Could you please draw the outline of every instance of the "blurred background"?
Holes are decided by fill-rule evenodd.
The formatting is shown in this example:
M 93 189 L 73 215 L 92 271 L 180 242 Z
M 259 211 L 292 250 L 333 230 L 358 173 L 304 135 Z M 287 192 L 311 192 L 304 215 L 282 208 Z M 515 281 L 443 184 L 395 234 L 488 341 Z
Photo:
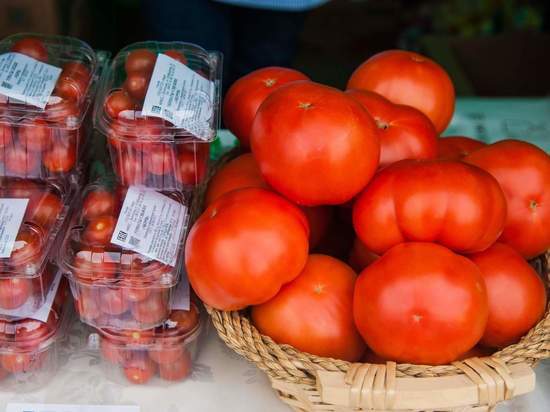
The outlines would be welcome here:
M 545 96 L 550 90 L 550 1 L 492 0 L 451 0 L 447 1 L 411 0 L 254 1 L 247 0 L 0 0 L 0 36 L 26 31 L 65 34 L 81 38 L 96 48 L 116 52 L 125 45 L 139 40 L 178 40 L 195 42 L 206 48 L 221 50 L 225 56 L 224 87 L 247 72 L 266 65 L 284 65 L 300 69 L 314 80 L 342 88 L 355 67 L 374 53 L 391 48 L 402 48 L 418 51 L 435 59 L 447 69 L 454 81 L 459 96 Z M 245 3 L 237 7 L 233 3 Z

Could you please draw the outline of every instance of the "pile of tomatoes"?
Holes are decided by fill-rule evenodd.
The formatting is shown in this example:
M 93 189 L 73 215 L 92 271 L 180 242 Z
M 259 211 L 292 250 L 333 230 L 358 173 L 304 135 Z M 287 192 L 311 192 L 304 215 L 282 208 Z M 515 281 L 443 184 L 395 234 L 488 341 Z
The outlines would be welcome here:
M 165 190 L 181 190 L 193 187 L 202 181 L 206 173 L 209 156 L 209 145 L 195 138 L 187 132 L 160 118 L 143 116 L 141 110 L 157 57 L 157 52 L 146 48 L 135 48 L 128 51 L 119 53 L 112 63 L 111 70 L 116 73 L 122 71 L 125 79 L 120 83 L 118 78 L 113 78 L 106 96 L 101 96 L 103 103 L 101 119 L 98 126 L 107 137 L 115 172 L 123 185 L 145 184 L 150 187 Z M 184 64 L 188 64 L 187 59 L 182 50 L 168 49 L 162 53 Z
M 47 41 L 37 37 L 26 37 L 14 36 L 2 42 L 11 44 L 9 51 L 24 54 L 42 62 L 60 66 L 62 70 L 54 89 L 44 110 L 38 110 L 4 96 L 0 96 L 0 170 L 2 175 L 30 178 L 55 178 L 64 177 L 75 171 L 80 152 L 89 128 L 83 120 L 89 105 L 88 93 L 94 80 L 93 74 L 96 69 L 96 62 L 90 57 L 94 53 L 88 46 L 62 45 L 62 51 L 57 44 L 49 51 Z
M 168 317 L 172 291 L 178 280 L 178 273 L 173 267 L 110 243 L 128 187 L 118 186 L 112 188 L 102 184 L 92 184 L 86 188 L 80 204 L 75 207 L 80 211 L 74 215 L 62 246 L 64 251 L 61 261 L 62 268 L 70 279 L 77 309 L 82 320 L 95 327 L 134 329 L 146 329 L 159 325 Z M 180 202 L 184 202 L 182 197 L 175 193 L 171 197 Z
M 200 330 L 200 320 L 198 307 L 192 302 L 189 311 L 179 310 L 173 310 L 164 324 L 153 329 L 145 330 L 100 330 L 100 344 L 101 354 L 106 366 L 106 371 L 111 374 L 119 369 L 112 366 L 121 368 L 126 379 L 135 384 L 145 384 L 156 374 L 165 381 L 181 381 L 188 377 L 192 369 L 192 362 L 197 350 L 197 340 Z
M 250 308 L 251 319 L 260 332 L 276 341 L 316 355 L 352 361 L 375 359 L 420 364 L 445 364 L 475 353 L 487 353 L 516 342 L 544 316 L 547 298 L 545 284 L 528 262 L 550 248 L 550 156 L 535 146 L 518 140 L 505 140 L 489 145 L 464 137 L 440 137 L 453 115 L 455 98 L 452 81 L 440 65 L 417 53 L 393 50 L 374 55 L 354 71 L 345 92 L 310 81 L 304 74 L 285 68 L 262 68 L 238 80 L 228 91 L 224 104 L 224 121 L 239 139 L 244 153 L 223 165 L 211 179 L 206 196 L 206 208 L 189 233 L 185 254 L 188 276 L 195 292 L 207 305 L 226 311 Z M 324 210 L 312 217 L 311 211 Z

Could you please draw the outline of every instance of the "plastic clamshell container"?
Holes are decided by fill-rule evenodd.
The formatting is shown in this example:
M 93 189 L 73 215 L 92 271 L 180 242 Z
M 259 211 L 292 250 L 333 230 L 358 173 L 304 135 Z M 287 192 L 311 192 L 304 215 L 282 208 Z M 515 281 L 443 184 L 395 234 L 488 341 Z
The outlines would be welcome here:
M 215 140 L 220 118 L 222 55 L 217 52 L 209 52 L 193 44 L 181 42 L 150 42 L 135 43 L 122 49 L 115 57 L 103 79 L 96 103 L 94 118 L 95 126 L 107 139 L 114 170 L 119 182 L 124 185 L 133 185 L 140 184 L 163 190 L 191 190 L 205 178 L 209 159 L 210 142 Z M 158 117 L 144 116 L 141 111 L 147 84 L 149 83 L 154 64 L 159 53 L 165 53 L 184 63 L 192 70 L 211 81 L 211 89 L 209 96 L 212 110 L 208 125 L 209 133 L 200 139 L 184 128 Z M 126 72 L 128 56 L 137 50 L 142 53 L 148 54 L 151 61 L 146 72 Z M 130 110 L 127 100 L 125 109 L 120 111 L 111 109 L 110 99 L 121 92 L 132 102 Z M 140 95 L 136 96 L 135 86 Z
M 76 310 L 80 317 L 81 321 L 97 328 L 143 330 L 161 325 L 169 316 L 173 295 L 183 267 L 183 247 L 187 221 L 186 215 L 181 236 L 178 240 L 177 260 L 175 266 L 168 265 L 110 242 L 125 196 L 127 188 L 122 186 L 111 188 L 102 184 L 91 184 L 85 188 L 72 216 L 61 247 L 58 264 L 69 280 L 75 303 Z M 185 206 L 187 201 L 181 192 L 163 193 Z
M 192 303 L 189 311 L 172 311 L 168 320 L 162 325 L 154 329 L 138 331 L 120 331 L 104 329 L 99 329 L 97 335 L 90 335 L 90 341 L 99 343 L 103 370 L 106 376 L 111 380 L 118 383 L 149 384 L 165 384 L 182 381 L 189 377 L 200 347 L 200 337 L 205 326 L 200 316 L 198 306 Z
M 58 270 L 52 257 L 58 246 L 65 226 L 64 220 L 68 213 L 73 195 L 55 184 L 42 181 L 35 181 L 12 178 L 0 178 L 0 198 L 3 202 L 12 199 L 28 199 L 24 216 L 16 236 L 12 251 L 9 257 L 0 258 L 0 318 L 6 319 L 26 317 L 33 313 L 43 304 L 52 284 L 54 277 Z
M 70 37 L 25 33 L 7 37 L 0 41 L 0 55 L 18 50 L 17 44 L 22 40 L 32 38 L 42 44 L 48 53 L 44 62 L 63 69 L 45 108 L 43 109 L 0 94 L 0 175 L 28 178 L 51 179 L 68 179 L 77 171 L 80 159 L 87 137 L 92 129 L 92 104 L 104 64 L 98 58 L 92 48 L 80 40 Z
M 71 316 L 71 306 L 68 301 L 70 297 L 68 291 L 67 283 L 62 280 L 59 286 L 53 303 L 49 309 L 49 313 L 45 322 L 37 319 L 27 318 L 10 321 L 6 320 L 0 320 L 0 379 L 1 377 L 0 391 L 21 392 L 26 392 L 39 389 L 49 382 L 57 370 L 59 362 L 58 355 L 58 348 L 65 336 Z

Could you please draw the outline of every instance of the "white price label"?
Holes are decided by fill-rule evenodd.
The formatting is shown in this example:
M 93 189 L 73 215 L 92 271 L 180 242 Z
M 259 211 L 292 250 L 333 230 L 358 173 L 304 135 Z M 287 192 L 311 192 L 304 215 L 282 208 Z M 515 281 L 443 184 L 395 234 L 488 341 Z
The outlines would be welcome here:
M 175 267 L 180 240 L 186 223 L 187 209 L 184 205 L 150 188 L 139 186 L 129 186 L 111 241 L 114 244 L 136 252 L 171 266 Z
M 144 102 L 142 110 L 143 115 L 163 118 L 177 126 L 185 129 L 200 139 L 207 140 L 213 137 L 214 132 L 210 126 L 210 120 L 213 114 L 213 96 L 214 86 L 213 82 L 203 77 L 180 62 L 164 54 L 159 54 L 153 71 Z
M 190 291 L 188 279 L 185 271 L 182 278 L 177 286 L 172 304 L 172 309 L 177 310 L 190 310 Z
M 27 199 L 20 199 L 2 198 L 0 201 L 0 258 L 9 258 L 13 250 L 14 244 L 22 222 L 29 200 Z
M 6 412 L 140 412 L 140 407 L 132 405 L 85 405 L 63 404 L 49 404 L 27 403 L 8 403 L 6 410 Z
M 11 52 L 0 55 L 0 94 L 40 108 L 44 109 L 55 86 L 58 78 L 61 72 L 60 68 L 44 63 L 23 54 L 14 52 Z

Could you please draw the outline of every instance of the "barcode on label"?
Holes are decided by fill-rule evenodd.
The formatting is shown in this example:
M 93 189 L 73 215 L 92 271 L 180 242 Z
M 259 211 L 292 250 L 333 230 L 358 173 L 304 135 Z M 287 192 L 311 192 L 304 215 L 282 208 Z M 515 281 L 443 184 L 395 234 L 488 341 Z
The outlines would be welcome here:
M 135 247 L 139 247 L 140 243 L 140 239 L 136 238 L 132 236 L 131 235 L 128 242 L 131 246 Z
M 152 113 L 159 114 L 161 113 L 161 107 L 159 106 L 154 105 L 151 109 Z
M 121 241 L 125 241 L 127 237 L 127 233 L 123 231 L 119 231 L 118 236 L 117 234 L 117 239 Z
M 11 86 L 13 85 L 7 82 L 2 82 L 2 87 L 6 89 L 11 90 L 13 86 Z

